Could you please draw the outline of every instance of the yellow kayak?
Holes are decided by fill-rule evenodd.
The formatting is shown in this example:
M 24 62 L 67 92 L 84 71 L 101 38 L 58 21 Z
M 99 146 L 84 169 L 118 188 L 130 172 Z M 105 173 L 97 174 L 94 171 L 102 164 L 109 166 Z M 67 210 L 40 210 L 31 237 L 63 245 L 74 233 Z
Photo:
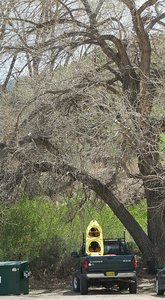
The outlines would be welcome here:
M 89 224 L 86 230 L 86 253 L 89 255 L 95 256 L 102 255 L 104 254 L 103 237 L 102 229 L 101 227 L 96 220 L 92 220 Z

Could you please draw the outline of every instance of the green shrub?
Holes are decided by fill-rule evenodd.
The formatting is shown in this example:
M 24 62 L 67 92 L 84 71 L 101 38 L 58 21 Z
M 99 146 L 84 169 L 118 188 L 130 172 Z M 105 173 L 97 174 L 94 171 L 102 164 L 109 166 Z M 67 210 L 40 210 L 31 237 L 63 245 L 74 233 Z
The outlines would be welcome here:
M 44 277 L 51 277 L 55 276 L 57 278 L 64 278 L 64 277 L 69 275 L 69 270 L 65 267 L 69 265 L 68 264 L 70 259 L 70 255 L 67 251 L 67 247 L 66 243 L 64 239 L 58 236 L 55 236 L 50 239 L 49 239 L 43 244 L 41 249 L 40 250 L 38 257 L 31 260 L 30 265 L 31 270 L 36 279 L 41 279 Z
M 57 225 L 57 220 L 56 216 L 55 209 L 52 203 L 44 200 L 40 198 L 35 200 L 30 200 L 25 198 L 13 205 L 5 208 L 5 218 L 0 230 L 0 244 L 1 254 L 4 260 L 19 259 L 30 259 L 34 257 L 38 257 L 40 250 L 47 239 L 52 237 L 56 231 Z

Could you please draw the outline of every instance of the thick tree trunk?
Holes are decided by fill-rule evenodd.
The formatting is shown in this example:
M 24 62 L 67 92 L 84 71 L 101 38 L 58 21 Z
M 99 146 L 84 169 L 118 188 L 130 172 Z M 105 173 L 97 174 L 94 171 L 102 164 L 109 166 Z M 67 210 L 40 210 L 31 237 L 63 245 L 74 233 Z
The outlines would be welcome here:
M 164 253 L 165 245 L 165 171 L 161 165 L 160 161 L 159 152 L 159 146 L 158 135 L 153 132 L 153 126 L 144 126 L 144 142 L 143 147 L 140 152 L 139 159 L 139 169 L 142 175 L 143 179 L 143 184 L 147 201 L 147 206 L 148 228 L 148 236 L 153 246 L 155 261 L 153 261 L 153 268 L 155 263 L 162 267 L 165 263 L 165 251 Z
M 155 257 L 156 255 L 157 259 L 159 266 L 164 266 L 165 262 L 165 250 L 164 252 L 165 246 L 165 214 L 164 203 L 165 197 L 163 198 L 162 199 L 161 183 L 158 190 L 152 190 L 146 189 L 145 191 L 147 200 L 147 204 L 148 210 L 147 208 L 148 224 L 148 236 L 150 239 L 154 247 Z M 154 185 L 153 183 L 152 181 L 152 185 Z

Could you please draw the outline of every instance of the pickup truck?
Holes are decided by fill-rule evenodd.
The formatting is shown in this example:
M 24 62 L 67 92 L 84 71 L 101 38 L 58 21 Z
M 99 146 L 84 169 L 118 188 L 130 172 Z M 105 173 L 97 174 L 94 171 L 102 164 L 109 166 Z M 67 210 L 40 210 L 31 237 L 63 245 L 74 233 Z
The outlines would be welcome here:
M 79 252 L 72 252 L 71 256 L 77 259 L 76 264 L 76 269 L 73 275 L 72 282 L 72 288 L 74 292 L 79 292 L 83 295 L 88 294 L 88 287 L 102 287 L 109 288 L 116 287 L 120 290 L 128 290 L 132 294 L 136 294 L 137 290 L 136 269 L 136 260 L 135 255 L 132 254 L 131 255 L 126 246 L 125 240 L 121 239 L 103 239 L 104 255 L 98 256 L 87 255 L 85 252 L 84 242 Z

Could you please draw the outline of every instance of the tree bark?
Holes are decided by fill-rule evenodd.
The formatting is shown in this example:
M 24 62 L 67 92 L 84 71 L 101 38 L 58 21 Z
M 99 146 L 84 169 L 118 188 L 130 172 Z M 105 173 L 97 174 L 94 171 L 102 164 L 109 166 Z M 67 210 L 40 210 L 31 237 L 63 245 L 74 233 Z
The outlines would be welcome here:
M 165 262 L 165 251 L 164 253 L 165 245 L 165 184 L 165 171 L 162 166 L 160 162 L 159 147 L 159 136 L 160 132 L 156 132 L 155 127 L 148 123 L 143 122 L 142 129 L 145 143 L 143 148 L 139 149 L 139 154 L 138 158 L 139 162 L 139 169 L 142 175 L 145 194 L 147 200 L 148 236 L 153 246 L 154 251 L 157 263 L 161 266 L 163 266 Z

